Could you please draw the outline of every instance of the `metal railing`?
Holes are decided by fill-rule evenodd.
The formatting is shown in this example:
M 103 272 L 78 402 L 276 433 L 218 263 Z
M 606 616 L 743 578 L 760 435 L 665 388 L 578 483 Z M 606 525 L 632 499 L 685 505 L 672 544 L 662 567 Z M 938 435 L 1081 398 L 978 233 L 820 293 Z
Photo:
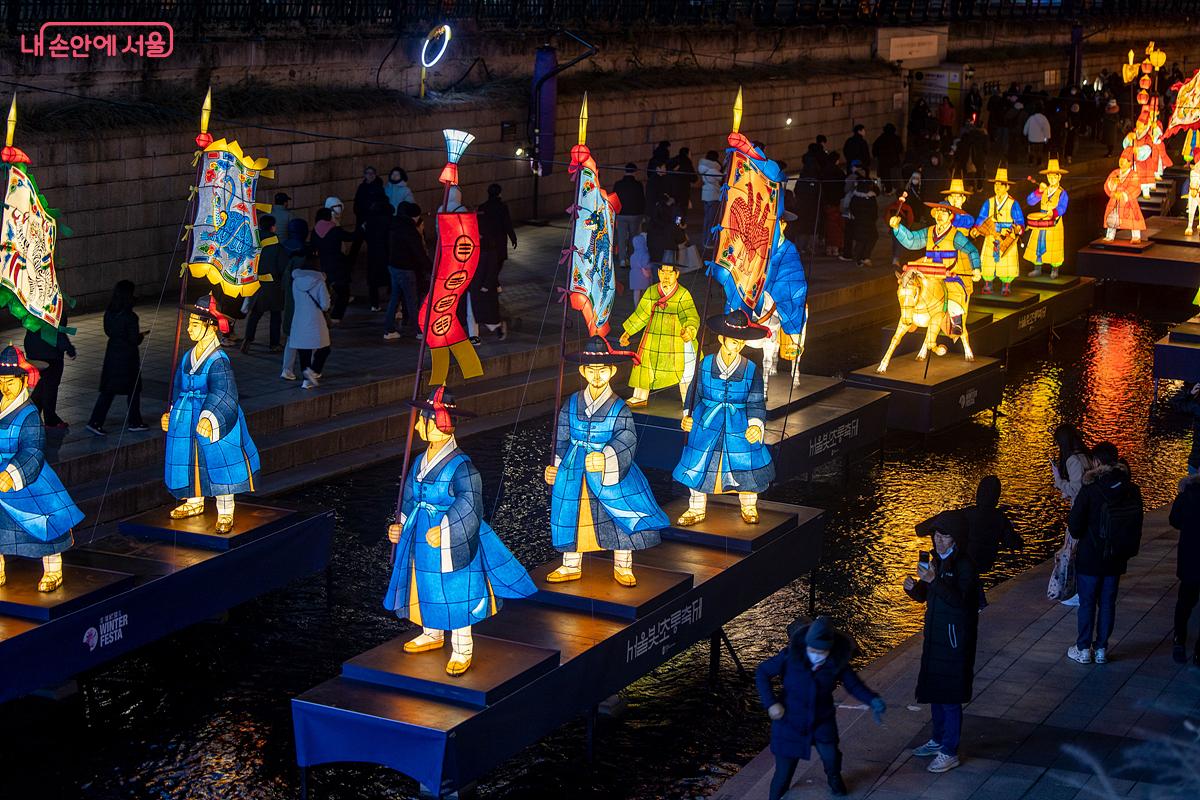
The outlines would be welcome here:
M 678 25 L 726 24 L 737 21 L 763 25 L 797 25 L 830 23 L 913 24 L 962 19 L 1115 17 L 1152 16 L 1162 20 L 1196 15 L 1200 10 L 1200 0 L 329 0 L 0 0 L 0 18 L 10 34 L 35 31 L 43 22 L 77 20 L 164 21 L 172 24 L 180 36 L 200 37 L 290 29 L 421 30 L 438 21 L 473 21 L 485 27 L 539 28 L 559 25 L 596 26 L 647 23 Z

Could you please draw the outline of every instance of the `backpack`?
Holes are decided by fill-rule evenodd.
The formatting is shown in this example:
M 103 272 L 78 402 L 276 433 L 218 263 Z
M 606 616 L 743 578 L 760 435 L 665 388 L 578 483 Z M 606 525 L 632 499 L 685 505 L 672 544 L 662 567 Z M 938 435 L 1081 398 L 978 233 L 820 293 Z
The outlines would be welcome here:
M 1099 517 L 1093 535 L 1097 548 L 1105 561 L 1117 560 L 1126 561 L 1137 555 L 1140 549 L 1142 530 L 1143 507 L 1140 501 L 1140 493 L 1135 485 L 1131 483 L 1124 497 L 1111 503 L 1107 498 L 1102 498 Z

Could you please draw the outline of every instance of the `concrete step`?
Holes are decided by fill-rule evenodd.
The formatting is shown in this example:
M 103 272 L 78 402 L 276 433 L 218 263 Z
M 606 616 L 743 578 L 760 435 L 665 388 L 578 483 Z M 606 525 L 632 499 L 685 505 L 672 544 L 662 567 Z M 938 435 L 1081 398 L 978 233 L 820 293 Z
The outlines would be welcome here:
M 887 280 L 891 287 L 888 292 L 875 295 L 855 304 L 850 304 L 831 309 L 814 318 L 809 326 L 808 333 L 809 340 L 828 338 L 863 328 L 879 326 L 890 322 L 894 324 L 899 314 L 899 305 L 895 293 L 896 281 L 890 274 Z

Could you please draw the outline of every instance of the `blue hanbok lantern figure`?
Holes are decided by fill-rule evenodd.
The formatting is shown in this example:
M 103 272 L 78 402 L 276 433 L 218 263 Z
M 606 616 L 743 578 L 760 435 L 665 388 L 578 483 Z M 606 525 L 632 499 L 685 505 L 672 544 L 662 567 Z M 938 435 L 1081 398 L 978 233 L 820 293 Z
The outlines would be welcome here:
M 414 462 L 404 484 L 399 520 L 388 528 L 389 540 L 396 545 L 393 570 L 383 607 L 423 627 L 420 634 L 403 645 L 407 654 L 442 649 L 446 630 L 451 632 L 451 654 L 445 670 L 451 676 L 462 675 L 471 665 L 473 646 L 471 626 L 498 612 L 503 600 L 530 596 L 537 591 L 526 571 L 484 520 L 481 476 L 467 455 L 458 449 L 454 436 L 456 418 L 470 415 L 457 409 L 452 393 L 440 387 L 425 401 L 411 403 L 420 411 L 414 430 L 428 445 L 426 452 Z
M 680 526 L 696 525 L 705 519 L 708 493 L 738 493 L 743 521 L 750 524 L 758 523 L 757 497 L 774 479 L 775 469 L 764 439 L 766 413 L 763 375 L 760 367 L 740 354 L 745 343 L 769 335 L 765 327 L 752 325 L 743 310 L 709 318 L 707 325 L 717 336 L 721 349 L 703 359 L 690 389 L 681 426 L 688 435 L 680 461 L 673 473 L 674 478 L 690 490 L 689 507 L 678 520 Z
M 628 359 L 630 354 L 611 352 L 604 338 L 593 336 L 586 343 L 583 351 L 565 356 L 567 361 L 576 364 L 587 385 L 567 400 L 558 413 L 554 464 L 545 468 L 545 481 L 552 485 L 551 528 L 553 546 L 563 554 L 563 564 L 548 574 L 548 582 L 565 582 L 581 578 L 583 553 L 604 550 L 614 551 L 614 580 L 626 587 L 637 585 L 632 568 L 632 552 L 657 545 L 660 541 L 659 531 L 669 525 L 669 519 L 659 507 L 643 474 L 633 461 L 637 443 L 632 415 L 625 401 L 612 391 L 611 382 L 617 371 L 617 364 Z
M 43 575 L 37 587 L 39 592 L 52 592 L 63 584 L 62 553 L 73 545 L 71 529 L 84 518 L 52 468 L 44 460 L 44 431 L 38 412 L 28 394 L 40 378 L 37 369 L 27 362 L 19 349 L 11 345 L 0 352 L 0 586 L 6 582 L 5 556 L 41 558 L 43 562 Z
M 241 407 L 231 362 L 220 346 L 219 334 L 229 334 L 230 320 L 218 310 L 214 298 L 210 295 L 199 299 L 194 306 L 183 306 L 189 313 L 187 333 L 195 345 L 183 357 L 176 371 L 172 404 L 160 423 L 166 433 L 165 482 L 167 489 L 183 503 L 170 512 L 173 520 L 203 515 L 207 496 L 214 496 L 217 510 L 216 533 L 229 533 L 233 526 L 236 494 L 255 491 L 260 464 L 258 451 L 249 433 Z

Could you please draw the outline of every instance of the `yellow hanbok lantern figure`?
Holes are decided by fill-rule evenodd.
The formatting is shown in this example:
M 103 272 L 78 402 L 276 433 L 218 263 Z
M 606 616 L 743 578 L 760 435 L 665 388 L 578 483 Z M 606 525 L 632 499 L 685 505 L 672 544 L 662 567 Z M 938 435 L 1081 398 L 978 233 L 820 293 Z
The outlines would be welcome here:
M 1197 212 L 1200 207 L 1200 162 L 1194 162 L 1190 165 L 1188 191 L 1182 196 L 1187 199 L 1187 225 L 1185 231 L 1185 235 L 1193 235 L 1195 228 L 1195 220 Z
M 958 209 L 965 209 L 966 199 L 973 193 L 966 189 L 962 177 L 953 177 L 950 188 L 941 192 L 946 198 L 946 204 Z M 972 267 L 970 260 L 961 258 L 956 261 L 954 273 L 963 279 L 962 284 L 969 297 L 973 292 L 974 281 L 978 279 L 976 269 Z M 953 214 L 952 223 L 956 232 L 968 236 L 974 225 L 975 220 L 970 214 L 961 211 Z
M 1038 208 L 1030 213 L 1027 219 L 1031 234 L 1024 253 L 1025 259 L 1035 264 L 1030 277 L 1042 276 L 1044 265 L 1051 265 L 1051 277 L 1057 278 L 1064 259 L 1064 242 L 1063 217 L 1068 205 L 1068 194 L 1061 186 L 1061 179 L 1068 171 L 1060 168 L 1058 159 L 1050 158 L 1046 169 L 1038 173 L 1045 176 L 1045 181 L 1039 184 L 1037 189 L 1029 194 L 1026 200 L 1028 205 Z
M 1010 184 L 1007 167 L 998 167 L 993 182 L 995 194 L 984 202 L 975 220 L 974 234 L 985 237 L 980 249 L 982 275 L 984 282 L 982 294 L 992 294 L 992 281 L 997 278 L 1002 282 L 1002 294 L 1010 295 L 1010 284 L 1019 274 L 1019 261 L 1016 243 L 1025 223 L 1023 214 L 1019 206 L 1009 195 Z

